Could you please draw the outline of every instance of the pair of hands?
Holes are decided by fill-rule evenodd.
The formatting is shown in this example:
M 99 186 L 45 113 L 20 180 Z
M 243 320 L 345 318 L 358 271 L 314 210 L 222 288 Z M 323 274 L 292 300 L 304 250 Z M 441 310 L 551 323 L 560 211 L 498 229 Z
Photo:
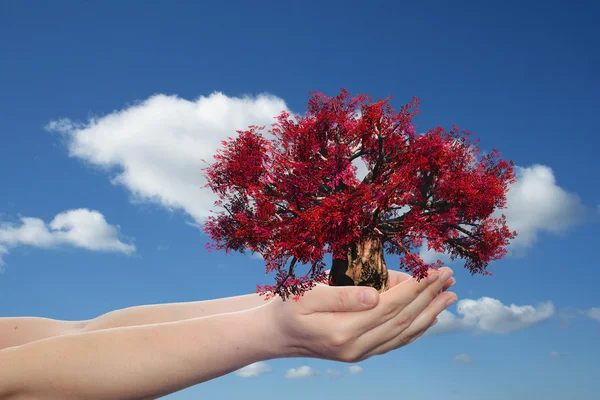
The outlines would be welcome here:
M 455 293 L 445 292 L 455 281 L 450 268 L 445 267 L 435 271 L 430 271 L 429 277 L 418 282 L 408 274 L 396 271 L 389 271 L 390 288 L 380 295 L 374 288 L 350 286 L 336 287 L 319 284 L 308 292 L 298 301 L 289 300 L 284 302 L 279 297 L 266 304 L 278 331 L 286 340 L 285 346 L 289 351 L 288 356 L 325 359 L 344 362 L 356 362 L 365 360 L 375 355 L 380 355 L 407 345 L 418 338 L 437 322 L 437 316 L 457 299 Z

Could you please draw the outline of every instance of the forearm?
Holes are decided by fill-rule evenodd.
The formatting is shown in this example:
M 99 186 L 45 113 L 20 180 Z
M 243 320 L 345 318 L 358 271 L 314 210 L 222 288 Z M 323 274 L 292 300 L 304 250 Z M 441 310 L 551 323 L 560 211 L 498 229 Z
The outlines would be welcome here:
M 286 347 L 274 326 L 265 306 L 251 310 L 169 323 L 110 329 L 55 337 L 0 351 L 0 369 L 4 378 L 0 381 L 0 398 L 10 400 L 23 399 L 99 399 L 130 400 L 156 398 L 234 371 L 246 365 L 263 360 L 286 356 Z
M 255 294 L 244 295 L 211 300 L 136 306 L 108 312 L 93 319 L 84 321 L 63 321 L 45 318 L 34 317 L 0 318 L 0 350 L 9 347 L 22 345 L 31 342 L 61 335 L 120 327 L 177 321 L 186 319 L 197 318 L 219 314 L 247 310 L 265 304 L 265 298 Z
M 101 329 L 177 321 L 208 316 L 225 313 L 247 310 L 265 304 L 265 298 L 255 294 L 244 295 L 203 301 L 174 303 L 136 306 L 109 312 L 93 319 L 84 322 L 83 327 L 84 331 L 92 331 Z
M 0 319 L 0 350 L 9 347 L 22 345 L 31 342 L 44 339 L 55 336 L 78 332 L 84 327 L 84 323 L 80 321 L 61 321 L 52 319 L 35 317 L 9 317 Z

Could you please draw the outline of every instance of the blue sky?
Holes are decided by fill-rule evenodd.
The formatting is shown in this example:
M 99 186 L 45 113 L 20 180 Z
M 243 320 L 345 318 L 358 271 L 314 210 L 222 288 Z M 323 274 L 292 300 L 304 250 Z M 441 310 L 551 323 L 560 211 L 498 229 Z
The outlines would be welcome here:
M 199 159 L 213 153 L 215 143 L 252 123 L 267 123 L 282 109 L 303 113 L 310 90 L 336 95 L 341 87 L 378 98 L 392 96 L 396 108 L 418 95 L 423 113 L 415 120 L 418 130 L 455 123 L 479 136 L 483 150 L 496 149 L 519 166 L 519 183 L 511 191 L 507 213 L 511 227 L 523 233 L 511 248 L 511 256 L 489 267 L 494 277 L 470 276 L 458 262 L 454 267 L 459 301 L 441 319 L 436 330 L 404 349 L 362 362 L 349 373 L 348 365 L 316 360 L 292 359 L 269 361 L 265 373 L 245 378 L 234 373 L 167 397 L 179 400 L 200 398 L 257 399 L 278 392 L 290 399 L 360 398 L 373 394 L 413 399 L 595 399 L 600 371 L 600 297 L 597 291 L 600 274 L 596 252 L 600 234 L 600 197 L 597 126 L 600 56 L 599 7 L 593 2 L 475 2 L 423 2 L 419 4 L 375 1 L 233 2 L 133 1 L 66 2 L 6 1 L 0 3 L 0 255 L 3 263 L 0 278 L 0 316 L 32 315 L 65 319 L 87 319 L 115 309 L 139 304 L 199 300 L 253 292 L 256 284 L 270 283 L 259 258 L 206 252 L 207 239 L 197 227 L 206 213 L 212 197 L 198 188 L 202 181 Z M 286 379 L 291 368 L 304 378 Z

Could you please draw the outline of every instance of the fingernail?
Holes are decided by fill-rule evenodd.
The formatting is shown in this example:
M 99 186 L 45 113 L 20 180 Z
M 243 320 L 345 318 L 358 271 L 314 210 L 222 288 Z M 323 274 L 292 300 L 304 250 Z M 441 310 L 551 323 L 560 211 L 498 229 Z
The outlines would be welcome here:
M 455 296 L 453 296 L 453 297 L 448 300 L 447 299 L 446 306 L 447 307 L 453 304 L 457 301 L 457 297 Z
M 442 283 L 445 283 L 452 275 L 452 271 L 446 270 L 441 274 Z
M 362 304 L 366 306 L 370 306 L 374 304 L 376 300 L 376 294 L 371 290 L 365 290 L 361 292 L 360 291 L 359 298 Z
M 454 278 L 452 278 L 450 284 L 450 286 L 452 286 L 456 283 L 456 279 Z
M 429 272 L 428 280 L 429 282 L 433 282 L 438 279 L 439 275 L 437 272 L 431 272 L 430 274 Z

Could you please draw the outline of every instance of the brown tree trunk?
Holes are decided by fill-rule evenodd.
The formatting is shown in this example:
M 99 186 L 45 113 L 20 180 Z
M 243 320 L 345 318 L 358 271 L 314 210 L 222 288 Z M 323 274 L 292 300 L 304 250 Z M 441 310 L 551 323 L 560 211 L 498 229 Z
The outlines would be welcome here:
M 368 286 L 373 287 L 383 294 L 389 287 L 388 271 L 384 260 L 383 243 L 380 239 L 373 238 L 369 238 L 348 246 L 347 255 L 347 259 L 337 259 L 333 260 L 330 277 L 333 286 Z

